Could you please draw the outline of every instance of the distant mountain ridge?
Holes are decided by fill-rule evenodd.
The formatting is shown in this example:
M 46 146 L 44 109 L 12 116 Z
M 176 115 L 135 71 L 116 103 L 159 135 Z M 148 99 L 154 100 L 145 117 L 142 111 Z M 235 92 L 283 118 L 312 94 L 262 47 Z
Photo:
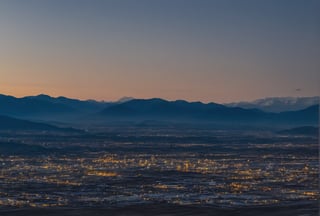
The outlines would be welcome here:
M 273 97 L 255 100 L 250 102 L 238 102 L 223 104 L 230 107 L 252 108 L 254 108 L 262 110 L 268 112 L 278 112 L 291 111 L 295 111 L 303 109 L 313 105 L 319 104 L 319 98 L 320 97 L 317 96 L 313 97 Z
M 220 104 L 210 103 L 206 104 L 199 102 L 189 102 L 180 100 L 174 101 L 168 101 L 161 99 L 156 98 L 152 99 L 135 99 L 124 103 L 111 105 L 99 113 L 101 118 L 106 118 L 106 120 L 130 120 L 134 121 L 157 120 L 195 122 L 215 122 L 213 123 L 244 124 L 250 123 L 259 124 L 283 124 L 314 125 L 318 123 L 319 115 L 319 105 L 315 105 L 302 110 L 277 113 L 272 113 L 266 112 L 256 109 L 247 109 L 236 107 L 228 107 Z
M 226 105 L 214 103 L 190 102 L 182 100 L 168 101 L 160 98 L 144 99 L 124 98 L 114 102 L 100 102 L 92 100 L 84 100 L 72 99 L 64 97 L 52 97 L 41 94 L 41 95 L 18 98 L 4 95 L 0 95 L 0 115 L 32 120 L 33 121 L 43 121 L 71 123 L 75 124 L 82 123 L 89 124 L 93 123 L 106 124 L 109 122 L 144 122 L 148 121 L 165 122 L 211 123 L 220 124 L 229 124 L 243 125 L 241 124 L 278 125 L 298 126 L 309 125 L 317 125 L 319 117 L 319 105 L 311 105 L 295 111 L 298 103 L 300 106 L 315 103 L 317 97 L 304 99 L 300 98 L 292 99 L 289 98 L 285 103 L 283 99 L 276 99 L 283 105 L 281 109 L 287 107 L 285 111 L 276 113 L 258 109 L 256 105 L 244 108 L 234 105 Z M 270 105 L 269 109 L 274 104 L 274 100 L 267 100 L 261 99 L 266 102 L 258 104 Z M 297 101 L 308 101 L 303 103 Z M 289 104 L 293 104 L 291 108 Z
M 12 96 L 2 95 L 0 93 L 0 115 L 5 115 L 17 117 L 40 117 L 50 116 L 54 117 L 59 116 L 80 114 L 91 113 L 95 113 L 111 104 L 107 102 L 99 102 L 92 100 L 84 100 L 72 99 L 64 97 L 53 97 L 46 95 L 42 94 L 35 96 L 29 96 L 21 98 L 17 98 Z

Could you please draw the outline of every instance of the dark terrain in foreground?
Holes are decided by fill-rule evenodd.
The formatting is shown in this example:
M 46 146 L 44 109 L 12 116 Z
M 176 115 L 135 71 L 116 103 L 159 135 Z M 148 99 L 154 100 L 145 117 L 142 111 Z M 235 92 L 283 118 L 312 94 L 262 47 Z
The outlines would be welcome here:
M 264 216 L 311 216 L 319 214 L 318 204 L 316 201 L 314 204 L 290 206 L 257 207 L 229 208 L 202 207 L 186 206 L 151 205 L 143 206 L 139 205 L 135 206 L 129 206 L 121 208 L 101 208 L 95 209 L 91 208 L 77 209 L 46 209 L 36 208 L 20 209 L 0 210 L 0 214 L 3 216 L 40 216 L 44 215 L 49 216 L 98 216 L 102 215 L 125 216 L 143 216 L 147 215 L 158 216 L 189 216 L 193 215 L 202 216 L 238 216 L 236 215 L 245 216 L 257 216 L 255 215 Z

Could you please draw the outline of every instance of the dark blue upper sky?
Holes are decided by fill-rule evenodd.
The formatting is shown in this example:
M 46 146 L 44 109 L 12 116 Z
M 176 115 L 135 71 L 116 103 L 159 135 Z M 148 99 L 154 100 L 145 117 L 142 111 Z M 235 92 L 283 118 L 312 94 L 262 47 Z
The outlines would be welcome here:
M 18 96 L 41 93 L 70 96 L 80 98 L 90 98 L 110 100 L 126 95 L 142 98 L 159 97 L 170 99 L 183 99 L 221 102 L 243 100 L 269 96 L 298 96 L 318 94 L 320 78 L 319 48 L 320 28 L 319 1 L 315 0 L 27 0 L 0 0 L 0 89 L 1 93 L 12 94 Z

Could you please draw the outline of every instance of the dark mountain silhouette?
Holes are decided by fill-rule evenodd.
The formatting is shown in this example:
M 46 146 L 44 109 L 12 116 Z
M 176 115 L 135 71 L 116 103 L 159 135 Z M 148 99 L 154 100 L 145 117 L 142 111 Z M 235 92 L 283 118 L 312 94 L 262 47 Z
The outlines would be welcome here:
M 60 104 L 53 103 L 39 98 L 31 98 L 27 97 L 23 98 L 17 98 L 10 96 L 0 95 L 0 114 L 5 115 L 22 116 L 34 114 L 41 115 L 41 114 L 58 113 L 63 113 L 74 112 L 74 109 L 70 107 Z
M 255 109 L 245 109 L 237 107 L 228 107 L 220 104 L 212 103 L 205 104 L 200 102 L 189 102 L 180 100 L 174 101 L 168 101 L 156 98 L 154 99 L 136 99 L 126 102 L 120 104 L 116 104 L 108 107 L 98 114 L 103 117 L 110 120 L 132 120 L 136 121 L 155 120 L 176 121 L 199 122 L 236 123 L 246 123 L 269 124 L 281 123 L 282 124 L 317 124 L 319 116 L 318 111 L 318 105 L 313 106 L 303 110 L 278 113 L 270 113 Z
M 47 95 L 41 94 L 42 95 L 34 96 L 29 96 L 24 98 L 27 99 L 33 99 L 50 102 L 51 103 L 62 105 L 69 107 L 74 110 L 88 112 L 92 112 L 103 109 L 104 108 L 108 106 L 112 102 L 100 102 L 93 100 L 83 100 L 73 99 L 61 96 L 59 97 L 52 97 Z
M 278 114 L 277 115 L 277 116 L 279 119 L 280 120 L 291 123 L 297 123 L 301 124 L 306 123 L 311 123 L 315 125 L 317 125 L 319 121 L 319 105 L 314 105 L 307 108 L 301 110 L 295 111 L 282 112 Z
M 64 97 L 51 97 L 47 95 L 30 96 L 21 98 L 11 97 L 13 96 L 0 95 L 0 115 L 7 115 L 17 117 L 49 117 L 54 118 L 59 117 L 72 116 L 80 114 L 93 113 L 97 112 L 108 106 L 109 103 L 104 102 L 100 102 L 89 100 L 84 101 L 75 99 L 71 99 Z
M 319 134 L 319 129 L 318 127 L 308 126 L 304 126 L 302 127 L 298 127 L 285 130 L 278 131 L 279 134 L 288 135 L 297 135 L 314 136 L 318 136 Z
M 182 100 L 173 101 L 169 101 L 157 98 L 149 99 L 131 99 L 118 102 L 99 102 L 92 100 L 80 100 L 63 97 L 51 97 L 43 94 L 36 96 L 31 96 L 20 98 L 10 96 L 0 95 L 0 115 L 26 119 L 33 121 L 51 121 L 71 123 L 104 123 L 112 121 L 115 122 L 137 122 L 154 121 L 159 122 L 200 123 L 233 124 L 239 125 L 243 124 L 276 126 L 281 125 L 291 126 L 314 125 L 318 124 L 319 114 L 319 105 L 314 105 L 302 110 L 276 113 L 267 112 L 257 109 L 248 109 L 237 107 L 231 107 L 215 103 L 190 102 Z
M 46 131 L 65 132 L 80 132 L 82 131 L 71 128 L 62 128 L 47 124 L 43 123 L 38 123 L 26 120 L 23 120 L 0 115 L 0 130 L 3 131 Z

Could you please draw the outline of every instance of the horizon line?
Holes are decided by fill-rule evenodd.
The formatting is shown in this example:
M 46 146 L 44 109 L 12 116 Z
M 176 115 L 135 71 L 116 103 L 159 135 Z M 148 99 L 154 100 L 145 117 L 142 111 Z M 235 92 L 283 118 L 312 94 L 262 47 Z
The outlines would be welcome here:
M 48 97 L 57 99 L 58 98 L 64 98 L 77 100 L 84 101 L 92 101 L 104 103 L 112 103 L 120 101 L 124 99 L 135 100 L 135 99 L 140 100 L 160 99 L 171 102 L 175 101 L 179 101 L 194 102 L 208 103 L 227 104 L 233 103 L 248 102 L 252 102 L 263 99 L 280 98 L 314 98 L 318 97 L 318 99 L 320 99 L 320 95 L 306 96 L 308 95 L 300 96 L 272 96 L 262 97 L 250 100 L 240 100 L 229 102 L 219 103 L 221 102 L 216 102 L 212 101 L 206 102 L 199 100 L 189 100 L 181 98 L 179 99 L 169 99 L 161 97 L 154 97 L 142 98 L 138 97 L 126 96 L 121 97 L 116 100 L 101 100 L 90 98 L 85 99 L 83 98 L 72 97 L 61 95 L 54 96 L 49 94 L 43 93 L 32 95 L 17 96 L 13 95 L 0 93 L 0 95 L 4 96 L 13 97 L 19 99 L 30 97 L 46 96 Z

